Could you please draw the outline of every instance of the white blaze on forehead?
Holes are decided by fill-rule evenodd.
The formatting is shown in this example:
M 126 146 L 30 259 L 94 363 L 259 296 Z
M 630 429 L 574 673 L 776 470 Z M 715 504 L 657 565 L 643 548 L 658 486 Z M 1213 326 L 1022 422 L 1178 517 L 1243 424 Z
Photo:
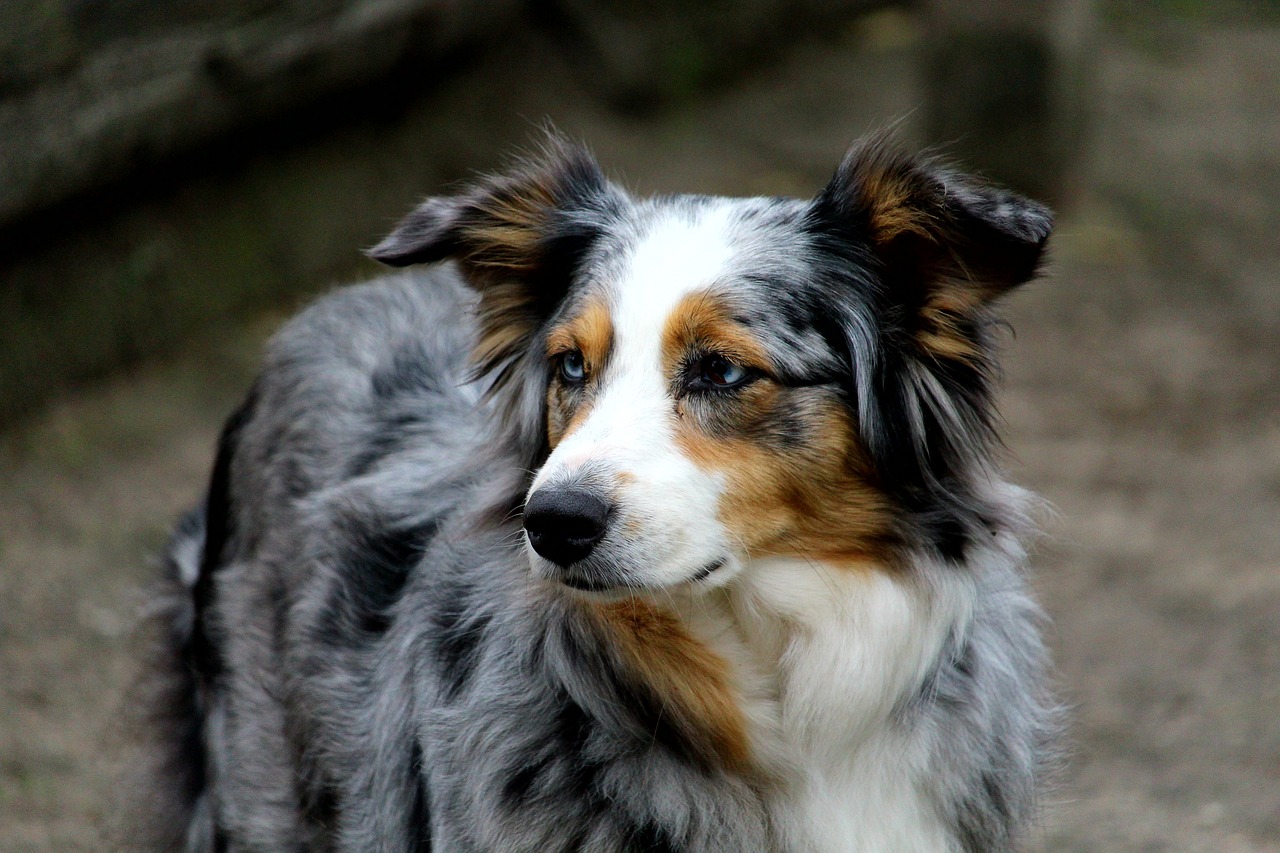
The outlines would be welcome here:
M 649 231 L 630 256 L 619 281 L 614 283 L 617 300 L 613 317 L 618 355 L 633 357 L 636 350 L 656 353 L 661 341 L 662 331 L 675 308 L 685 296 L 708 287 L 726 275 L 733 252 L 728 236 L 730 207 L 725 204 L 713 207 L 700 208 L 694 213 L 677 212 L 668 214 L 652 224 Z
M 662 356 L 663 331 L 684 297 L 707 288 L 725 276 L 732 253 L 727 234 L 728 207 L 717 206 L 689 211 L 673 211 L 649 223 L 647 231 L 623 263 L 617 279 L 607 283 L 613 296 L 611 315 L 614 337 L 607 370 L 601 381 L 600 394 L 586 423 L 567 440 L 576 447 L 566 449 L 567 462 L 582 454 L 607 455 L 606 462 L 626 462 L 633 457 L 675 452 L 672 428 L 673 408 Z
M 682 299 L 707 288 L 726 276 L 733 252 L 728 236 L 730 207 L 724 204 L 669 212 L 649 222 L 643 236 L 620 265 L 615 279 L 605 282 L 610 293 L 613 342 L 605 374 L 595 380 L 601 383 L 599 395 L 585 423 L 561 443 L 534 485 L 557 472 L 568 473 L 592 456 L 615 468 L 630 469 L 633 459 L 675 451 L 671 423 L 673 412 L 667 376 L 663 373 L 662 333 Z
M 634 567 L 636 582 L 663 584 L 682 580 L 726 556 L 725 535 L 717 520 L 717 505 L 722 478 L 704 472 L 680 452 L 676 442 L 674 405 L 663 363 L 662 342 L 664 328 L 683 299 L 726 278 L 733 252 L 729 239 L 729 206 L 716 205 L 689 211 L 674 211 L 649 222 L 646 231 L 606 285 L 611 296 L 613 343 L 603 376 L 595 377 L 599 392 L 584 422 L 557 446 L 534 481 L 531 492 L 547 482 L 570 481 L 587 467 L 627 478 L 615 482 L 616 514 L 632 520 L 626 542 L 615 546 Z

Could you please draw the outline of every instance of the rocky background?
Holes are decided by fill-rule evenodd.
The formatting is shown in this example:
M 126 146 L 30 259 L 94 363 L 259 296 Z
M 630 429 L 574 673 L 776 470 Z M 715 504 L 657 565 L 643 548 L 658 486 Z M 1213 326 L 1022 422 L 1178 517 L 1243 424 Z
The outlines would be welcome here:
M 307 297 L 377 271 L 358 257 L 415 199 L 499 162 L 547 120 L 590 143 L 611 173 L 634 190 L 810 194 L 822 185 L 849 140 L 890 123 L 912 144 L 940 144 L 974 168 L 1050 200 L 1061 210 L 1050 276 L 1010 299 L 1005 411 L 1012 474 L 1055 504 L 1036 562 L 1066 700 L 1073 707 L 1072 752 L 1031 846 L 1040 851 L 1280 851 L 1280 260 L 1280 10 L 1262 3 L 1122 0 L 895 4 L 832 0 L 689 4 L 558 0 L 263 0 L 10 2 L 0 8 L 0 851 L 102 850 L 126 791 L 116 780 L 129 741 L 123 721 L 136 668 L 135 625 L 166 525 L 201 493 L 217 428 L 251 377 L 264 337 Z

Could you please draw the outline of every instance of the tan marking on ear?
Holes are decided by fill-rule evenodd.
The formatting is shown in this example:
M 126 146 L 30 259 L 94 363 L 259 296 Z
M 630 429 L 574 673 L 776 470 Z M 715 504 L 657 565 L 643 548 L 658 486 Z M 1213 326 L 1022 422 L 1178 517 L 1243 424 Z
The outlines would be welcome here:
M 540 254 L 539 243 L 544 233 L 548 212 L 555 208 L 554 185 L 555 177 L 547 173 L 533 173 L 493 190 L 476 203 L 477 217 L 461 226 L 460 236 L 467 249 L 461 255 L 471 267 L 527 272 L 536 265 Z
M 750 437 L 752 433 L 726 438 L 707 434 L 688 418 L 677 424 L 676 440 L 683 453 L 703 469 L 720 473 L 726 483 L 717 509 L 720 520 L 750 556 L 792 556 L 860 568 L 870 560 L 889 565 L 887 547 L 892 516 L 888 500 L 871 483 L 871 466 L 864 456 L 848 413 L 838 402 L 820 396 L 821 390 L 787 392 L 776 384 L 760 381 L 746 387 L 737 404 L 748 409 L 745 421 L 763 424 L 783 404 L 795 408 L 784 417 L 803 420 L 803 437 L 795 447 L 774 446 Z M 812 395 L 796 404 L 796 393 Z
M 978 343 L 963 329 L 961 323 L 964 318 L 972 319 L 985 310 L 986 293 L 970 283 L 951 279 L 944 279 L 934 284 L 920 312 L 921 327 L 915 338 L 925 351 L 939 358 L 968 362 L 979 361 L 982 356 Z
M 527 345 L 539 322 L 532 310 L 532 295 L 520 276 L 534 269 L 541 258 L 540 244 L 548 214 L 554 207 L 554 175 L 537 171 L 510 179 L 504 184 L 489 189 L 476 201 L 474 213 L 459 225 L 460 250 L 456 259 L 465 276 L 477 286 L 482 296 L 478 311 L 480 332 L 472 357 L 483 369 L 491 369 L 505 358 Z
M 875 169 L 863 177 L 860 186 L 860 196 L 869 213 L 869 220 L 874 240 L 881 245 L 888 243 L 905 233 L 910 233 L 929 241 L 935 240 L 932 231 L 934 216 L 920 205 L 917 191 L 907 175 L 892 174 L 882 169 Z
M 512 282 L 491 285 L 484 290 L 478 309 L 479 335 L 472 352 L 473 362 L 487 369 L 493 367 L 504 358 L 528 345 L 529 339 L 536 329 L 537 321 L 530 311 L 529 297 L 523 285 Z
M 652 690 L 668 718 L 685 737 L 710 758 L 717 758 L 729 771 L 742 772 L 749 770 L 750 754 L 746 722 L 732 688 L 728 665 L 722 658 L 692 636 L 676 616 L 648 602 L 633 598 L 596 605 L 596 609 L 616 640 L 615 646 L 626 669 Z
M 956 258 L 947 259 L 940 244 L 948 240 L 944 225 L 933 213 L 918 187 L 913 186 L 912 177 L 876 169 L 864 177 L 861 187 L 862 199 L 868 210 L 873 239 L 882 248 L 907 233 L 932 245 L 916 272 L 927 295 L 919 314 L 920 328 L 914 337 L 925 352 L 937 358 L 969 362 L 977 361 L 982 355 L 976 343 L 963 330 L 959 319 L 974 316 L 994 294 L 991 289 L 962 277 L 964 271 Z M 918 250 L 912 254 L 921 261 Z

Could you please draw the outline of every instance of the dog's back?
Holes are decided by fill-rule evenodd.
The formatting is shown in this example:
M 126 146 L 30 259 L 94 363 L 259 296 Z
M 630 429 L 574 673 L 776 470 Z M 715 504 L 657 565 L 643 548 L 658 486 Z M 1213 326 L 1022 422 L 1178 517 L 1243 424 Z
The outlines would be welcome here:
M 406 274 L 335 293 L 302 313 L 274 338 L 259 380 L 223 430 L 207 498 L 176 529 L 166 553 L 159 668 L 152 724 L 160 738 L 150 832 L 166 847 L 178 844 L 193 850 L 225 849 L 232 831 L 237 844 L 273 849 L 323 848 L 329 780 L 299 774 L 299 763 L 322 745 L 290 737 L 287 730 L 307 723 L 287 718 L 306 709 L 290 700 L 293 637 L 287 629 L 301 611 L 322 609 L 326 623 L 316 628 L 319 658 L 361 655 L 360 637 L 374 635 L 407 578 L 409 566 L 431 542 L 438 523 L 466 493 L 455 486 L 484 476 L 486 426 L 466 360 L 473 335 L 472 296 L 447 269 L 425 274 Z M 349 540 L 351 564 L 340 577 L 311 573 L 306 560 L 326 534 Z M 363 714 L 369 691 L 353 684 L 333 697 L 354 719 Z M 410 466 L 387 471 L 386 460 L 422 447 Z M 363 491 L 377 491 L 383 500 L 373 503 Z M 403 762 L 415 747 L 405 741 Z M 214 607 L 214 586 L 223 591 Z
M 569 466 L 597 465 L 573 481 L 574 509 L 537 510 L 577 530 L 601 486 L 599 447 L 609 448 L 614 506 L 600 519 L 641 543 L 653 519 L 620 517 L 653 444 L 631 457 L 616 435 L 597 445 L 584 421 L 606 409 L 576 412 L 566 394 L 603 379 L 574 363 L 590 345 L 591 292 L 525 299 L 521 288 L 588 279 L 578 259 L 610 228 L 618 249 L 595 254 L 602 279 L 624 275 L 608 265 L 671 223 L 722 222 L 712 199 L 642 209 L 631 225 L 615 197 L 593 221 L 578 209 L 609 190 L 569 153 L 557 179 L 515 177 L 469 200 L 432 200 L 380 252 L 397 264 L 457 256 L 460 262 L 341 291 L 311 306 L 273 340 L 261 376 L 223 433 L 206 502 L 179 526 L 169 549 L 162 674 L 157 680 L 156 836 L 161 846 L 191 850 L 531 851 L 1008 850 L 1031 812 L 1053 725 L 1043 692 L 1044 652 L 1022 575 L 1026 496 L 993 476 L 987 448 L 988 298 L 1033 274 L 1049 223 L 1042 209 L 898 162 L 861 188 L 903 206 L 911 185 L 951 194 L 924 211 L 873 211 L 866 228 L 902 228 L 954 253 L 911 255 L 903 270 L 934 263 L 986 278 L 988 290 L 950 293 L 941 308 L 915 292 L 930 317 L 908 344 L 928 350 L 895 368 L 902 313 L 871 283 L 858 306 L 821 302 L 844 264 L 855 264 L 857 287 L 905 262 L 900 241 L 875 262 L 800 202 L 753 200 L 731 210 L 754 252 L 771 233 L 796 242 L 778 251 L 777 268 L 818 276 L 809 318 L 760 298 L 764 287 L 783 300 L 805 295 L 754 266 L 738 342 L 677 371 L 703 371 L 690 382 L 747 388 L 757 377 L 736 365 L 763 339 L 793 364 L 761 379 L 800 401 L 751 434 L 792 466 L 816 459 L 829 490 L 802 496 L 824 529 L 796 528 L 778 542 L 717 558 L 683 557 L 675 577 L 655 582 L 625 548 L 597 565 L 577 537 L 531 527 L 535 496 Z M 658 494 L 658 510 L 705 494 L 684 486 Z M 836 365 L 861 357 L 879 364 L 874 380 Z M 518 231 L 554 214 L 558 224 L 532 241 Z M 685 547 L 693 554 L 718 538 L 703 531 Z M 656 529 L 656 535 L 679 543 L 688 531 Z M 678 406 L 678 419 L 713 416 Z M 461 215 L 470 231 L 443 230 Z M 612 334 L 595 345 L 622 348 Z

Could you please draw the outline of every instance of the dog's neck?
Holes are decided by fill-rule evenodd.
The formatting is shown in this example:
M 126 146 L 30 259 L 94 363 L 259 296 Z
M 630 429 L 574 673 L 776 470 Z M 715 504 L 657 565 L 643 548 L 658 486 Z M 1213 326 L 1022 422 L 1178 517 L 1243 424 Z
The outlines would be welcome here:
M 946 850 L 952 846 L 930 804 L 924 753 L 901 715 L 944 653 L 950 635 L 963 632 L 971 613 L 973 591 L 960 576 L 947 588 L 930 587 L 881 565 L 838 567 L 802 559 L 766 559 L 751 562 L 725 587 L 706 593 L 671 598 L 692 633 L 727 661 L 747 724 L 752 755 L 783 849 L 836 850 Z

